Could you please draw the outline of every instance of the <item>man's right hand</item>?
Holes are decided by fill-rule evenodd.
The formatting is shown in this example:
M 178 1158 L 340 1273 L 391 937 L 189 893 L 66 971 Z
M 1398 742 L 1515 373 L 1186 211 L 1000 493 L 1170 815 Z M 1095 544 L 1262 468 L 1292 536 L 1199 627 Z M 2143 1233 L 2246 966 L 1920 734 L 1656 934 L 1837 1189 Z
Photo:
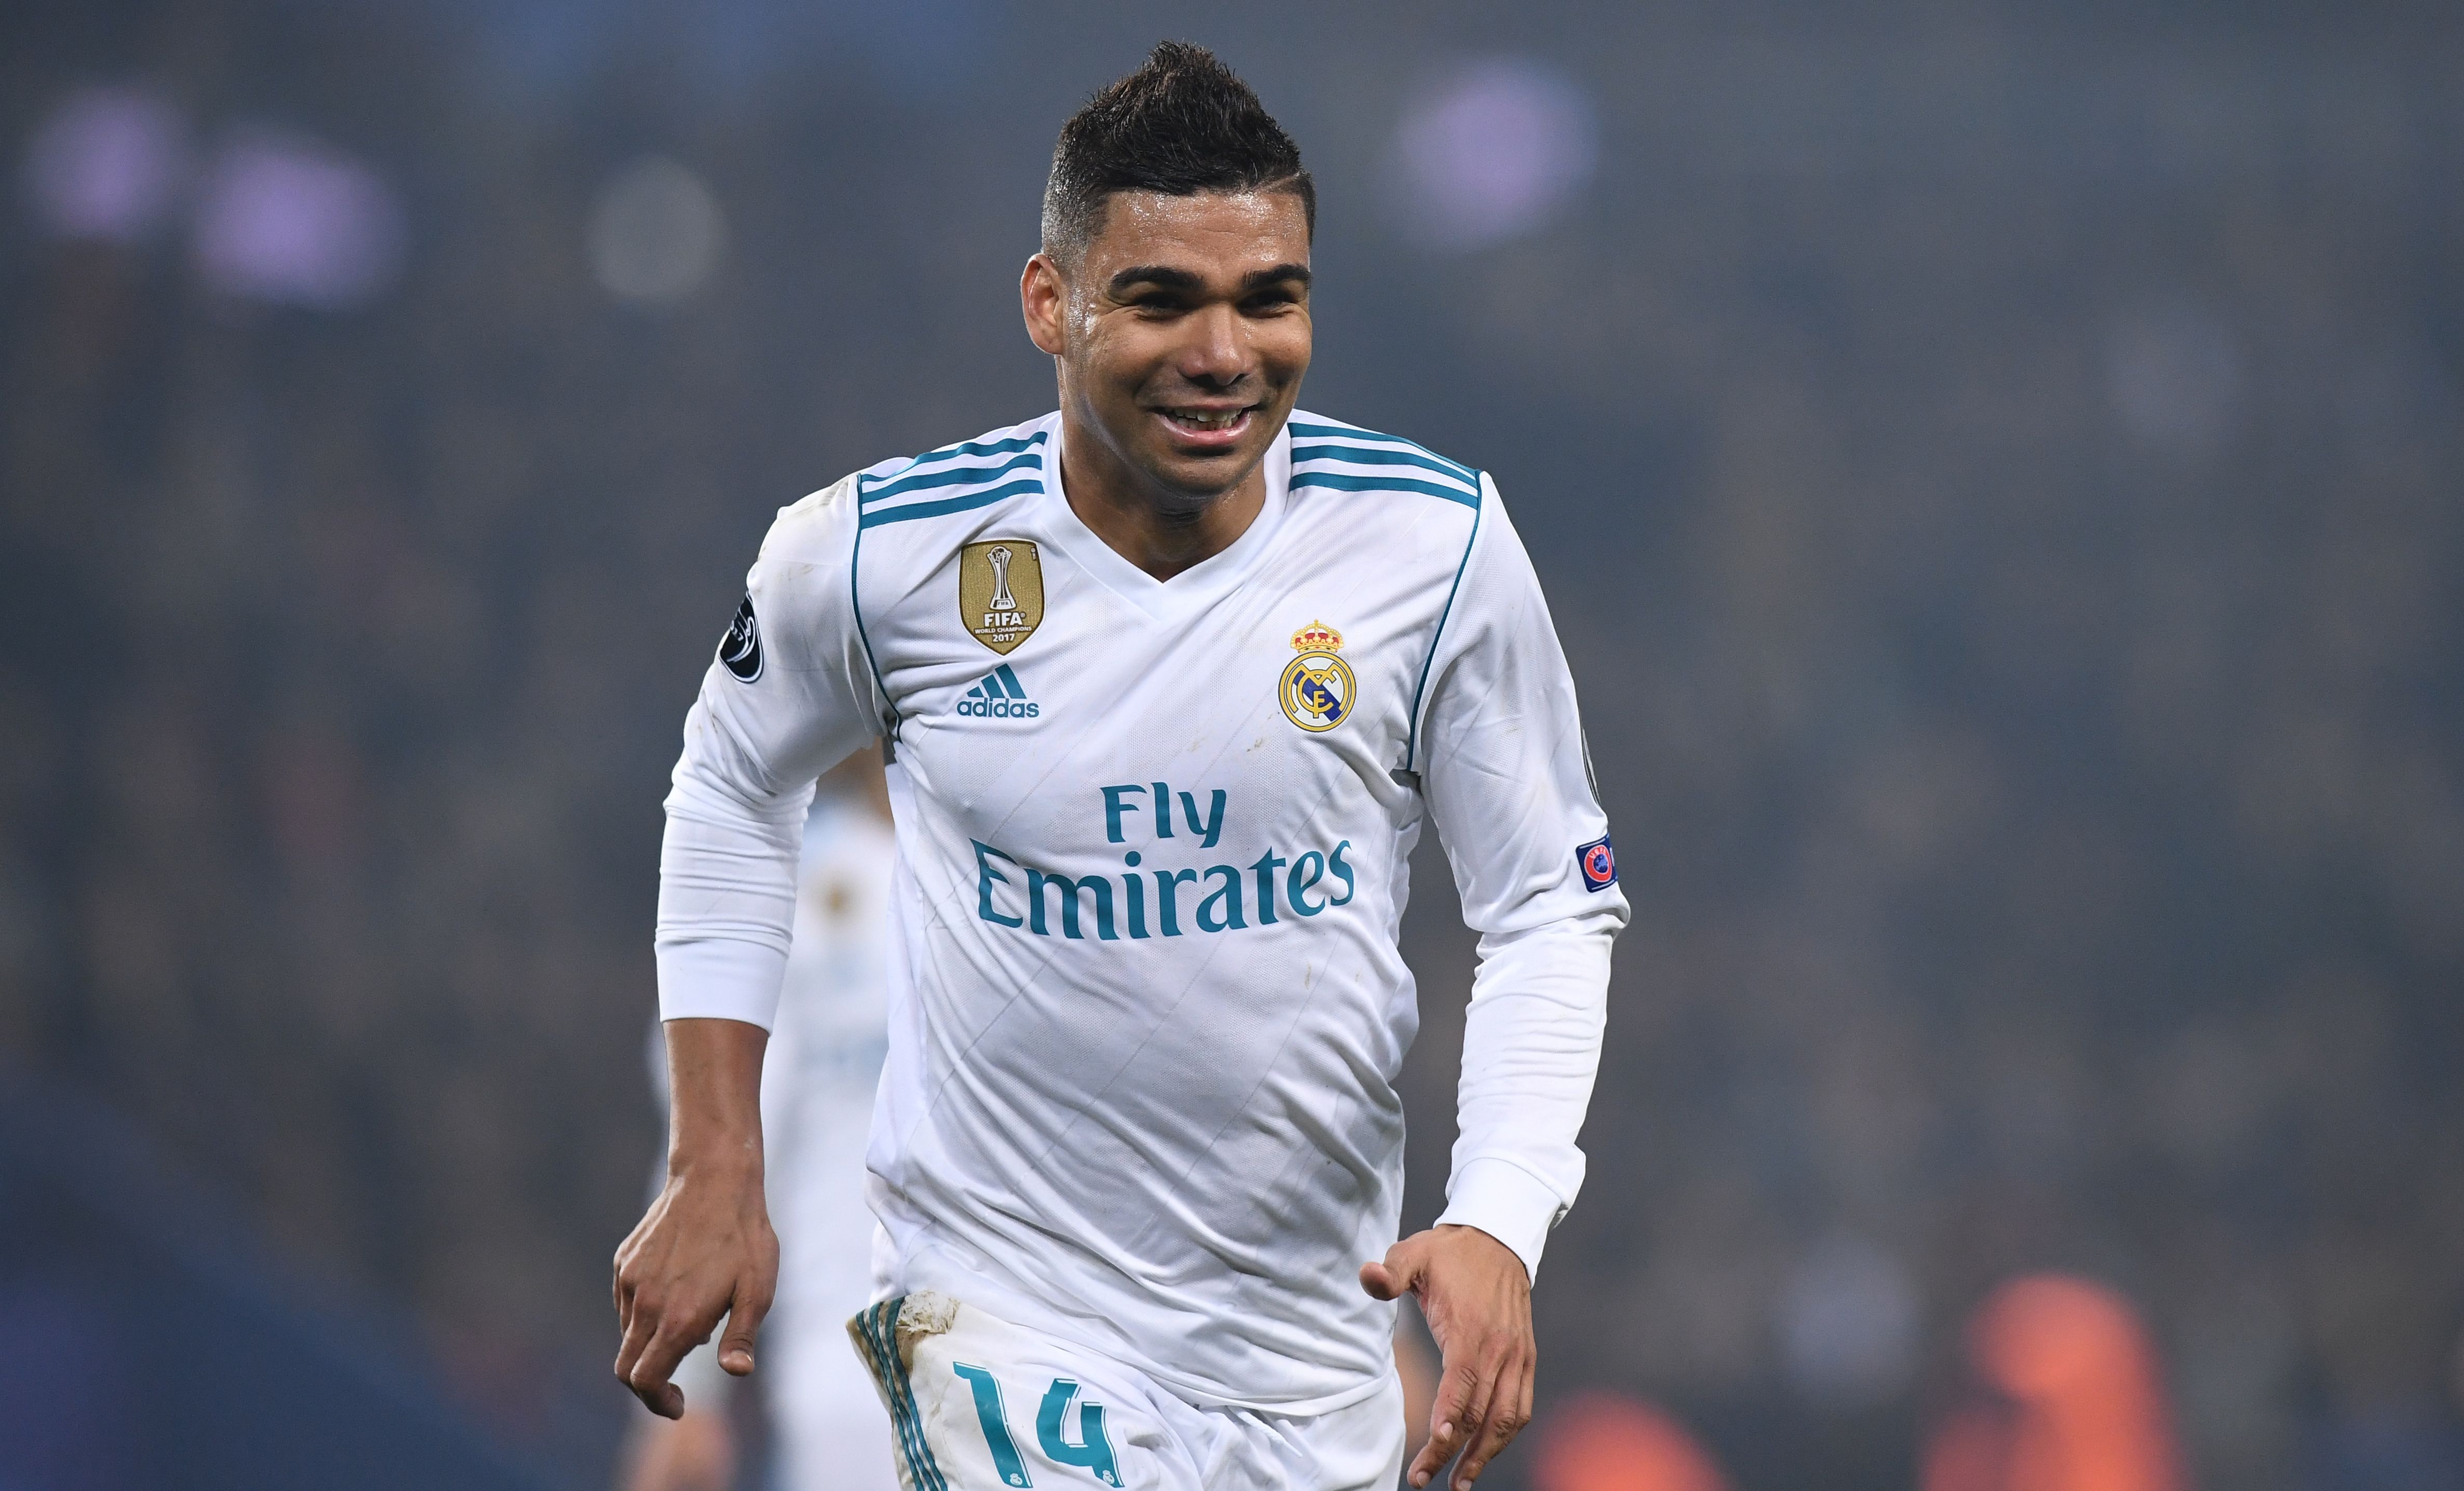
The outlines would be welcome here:
M 723 1316 L 729 1323 L 717 1353 L 721 1368 L 736 1376 L 753 1372 L 755 1335 L 774 1298 L 780 1251 L 765 1210 L 759 1102 L 759 1069 L 767 1034 L 758 1026 L 724 1020 L 677 1020 L 665 1024 L 671 1072 L 671 1126 L 668 1183 L 615 1256 L 613 1292 L 622 1336 L 615 1372 L 650 1411 L 671 1419 L 683 1414 L 684 1394 L 670 1379 L 684 1356 L 710 1336 Z

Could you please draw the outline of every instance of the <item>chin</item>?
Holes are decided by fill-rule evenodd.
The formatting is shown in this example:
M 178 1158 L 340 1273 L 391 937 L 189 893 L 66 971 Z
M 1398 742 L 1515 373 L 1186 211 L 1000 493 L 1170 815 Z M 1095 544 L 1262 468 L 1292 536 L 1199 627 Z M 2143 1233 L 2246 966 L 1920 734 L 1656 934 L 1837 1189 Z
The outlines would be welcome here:
M 1236 486 L 1263 458 L 1267 445 L 1261 444 L 1252 449 L 1245 443 L 1241 447 L 1217 451 L 1194 452 L 1173 449 L 1148 451 L 1146 465 L 1150 472 L 1166 484 L 1196 496 L 1215 497 Z

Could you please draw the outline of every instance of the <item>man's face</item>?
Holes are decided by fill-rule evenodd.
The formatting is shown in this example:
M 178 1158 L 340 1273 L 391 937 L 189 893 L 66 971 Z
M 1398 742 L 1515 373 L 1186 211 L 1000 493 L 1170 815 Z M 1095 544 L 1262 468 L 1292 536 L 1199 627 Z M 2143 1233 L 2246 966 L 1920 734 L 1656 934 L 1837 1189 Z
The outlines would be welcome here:
M 1061 362 L 1063 396 L 1120 461 L 1169 494 L 1203 500 L 1230 490 L 1254 470 L 1290 411 L 1312 353 L 1308 226 L 1301 199 L 1289 192 L 1208 192 L 1183 197 L 1137 190 L 1109 198 L 1104 224 L 1073 264 L 1065 269 L 1042 254 L 1030 263 L 1023 292 L 1030 335 Z

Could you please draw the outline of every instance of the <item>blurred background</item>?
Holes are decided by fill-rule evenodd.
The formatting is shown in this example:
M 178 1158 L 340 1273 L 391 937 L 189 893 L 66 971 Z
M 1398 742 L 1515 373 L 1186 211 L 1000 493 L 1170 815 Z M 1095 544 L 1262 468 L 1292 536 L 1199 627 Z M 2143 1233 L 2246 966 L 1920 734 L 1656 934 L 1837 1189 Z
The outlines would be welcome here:
M 1637 916 L 1621 946 L 1583 1195 L 1543 1270 L 1541 1421 L 1482 1484 L 1539 1491 L 2138 1491 L 2464 1486 L 2464 11 L 2450 3 L 1399 5 L 549 0 L 13 0 L 0 30 L 0 1485 L 606 1485 L 632 1405 L 609 1376 L 608 1257 L 638 1213 L 660 1136 L 643 1066 L 659 805 L 683 714 L 773 510 L 857 467 L 1044 412 L 1053 389 L 1015 309 L 1052 135 L 1077 102 L 1168 34 L 1216 46 L 1299 139 L 1322 187 L 1317 356 L 1304 406 L 1419 439 L 1496 473 L 1555 604 Z M 1433 844 L 1407 932 L 1428 1020 L 1412 1060 L 1411 1226 L 1440 1207 L 1470 950 Z

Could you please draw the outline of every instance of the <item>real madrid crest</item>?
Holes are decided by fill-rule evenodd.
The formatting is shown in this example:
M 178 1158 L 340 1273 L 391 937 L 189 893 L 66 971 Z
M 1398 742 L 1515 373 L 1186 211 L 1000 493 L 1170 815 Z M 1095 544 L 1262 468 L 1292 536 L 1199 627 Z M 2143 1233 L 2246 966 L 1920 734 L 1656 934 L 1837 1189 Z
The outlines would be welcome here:
M 1039 625 L 1045 612 L 1045 593 L 1037 544 L 1024 539 L 1000 538 L 966 544 L 960 554 L 958 602 L 962 624 L 973 636 L 997 654 L 1008 654 L 1025 641 Z
M 1301 729 L 1314 733 L 1331 730 L 1351 714 L 1356 695 L 1356 683 L 1352 669 L 1338 655 L 1344 644 L 1340 632 L 1315 620 L 1293 634 L 1290 643 L 1299 655 L 1282 671 L 1278 696 L 1284 712 Z

